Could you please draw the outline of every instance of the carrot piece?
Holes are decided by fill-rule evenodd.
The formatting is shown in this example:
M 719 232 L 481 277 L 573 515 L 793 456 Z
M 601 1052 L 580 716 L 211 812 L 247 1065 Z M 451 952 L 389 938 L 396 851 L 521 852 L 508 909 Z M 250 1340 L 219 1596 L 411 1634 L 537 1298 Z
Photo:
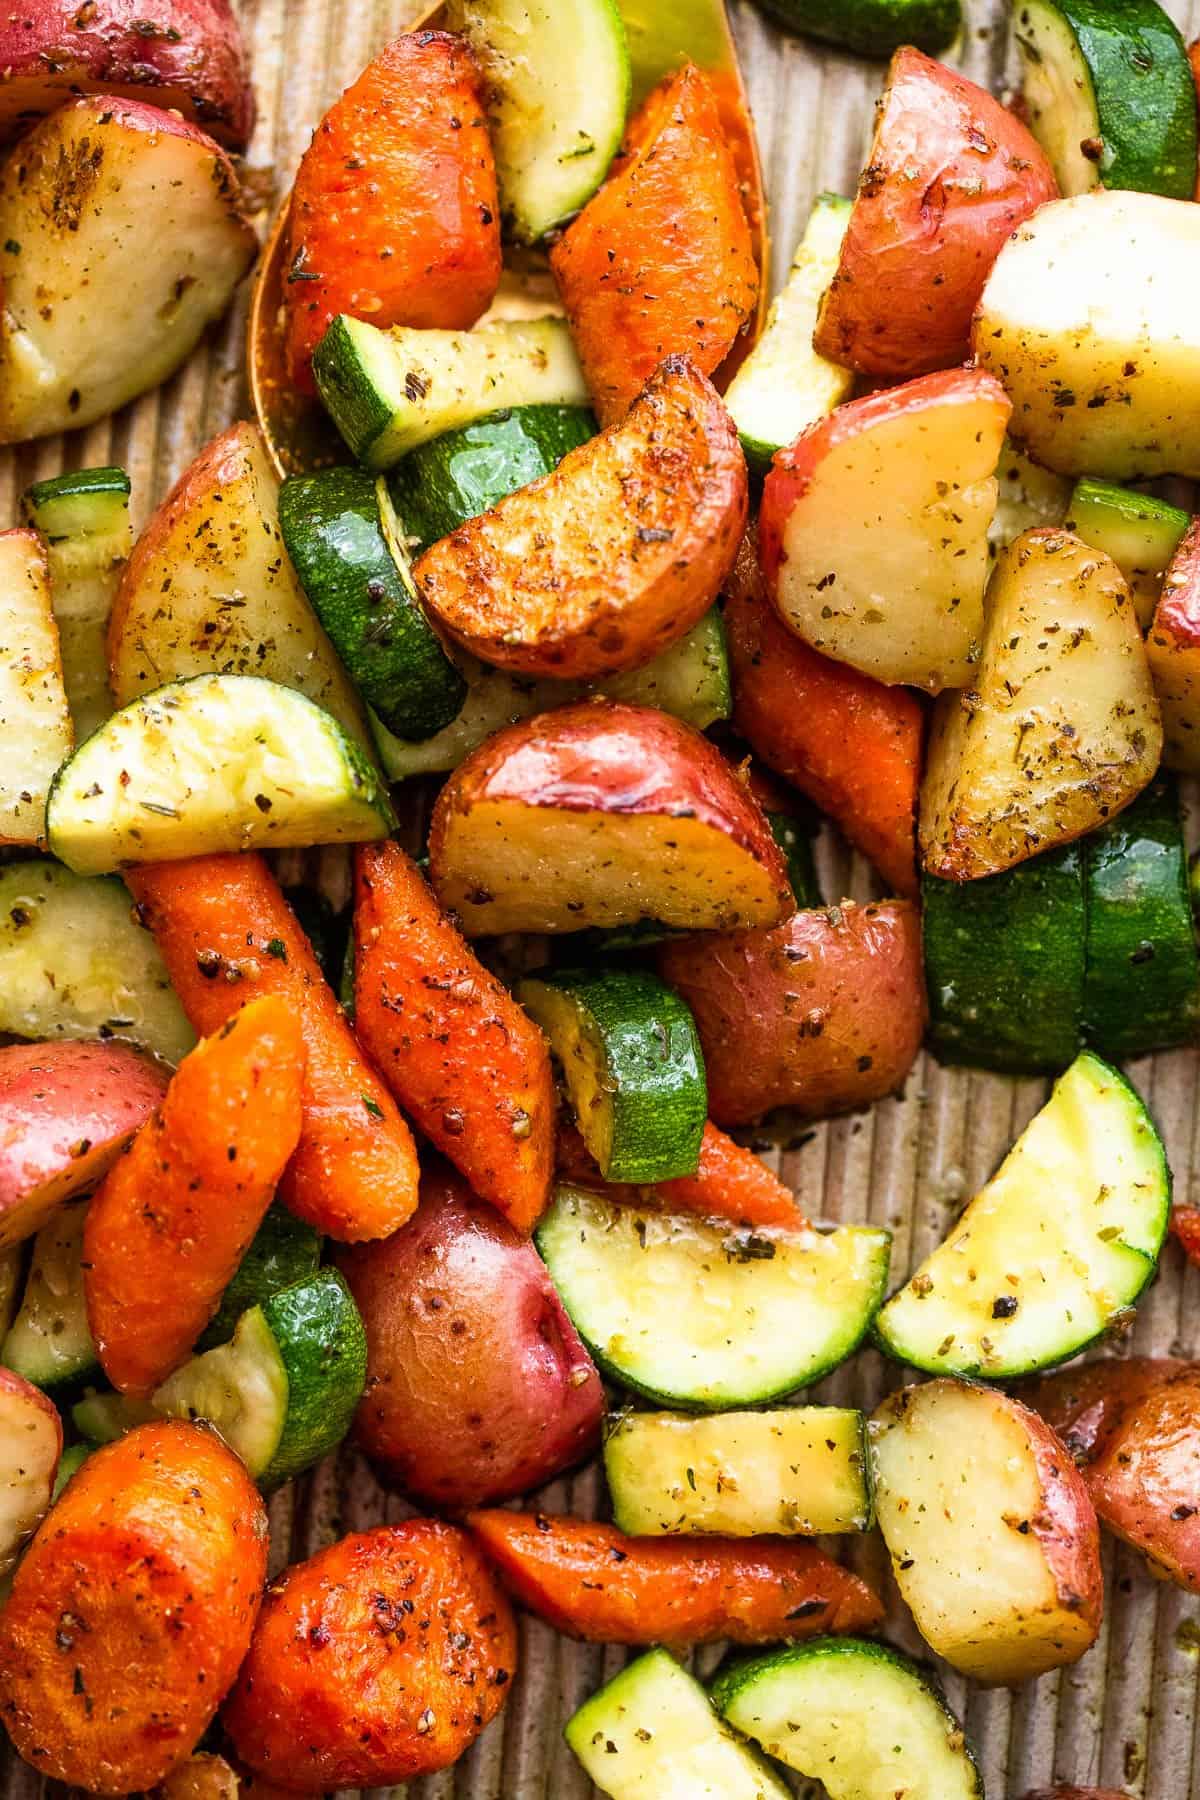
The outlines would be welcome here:
M 612 1526 L 574 1518 L 489 1510 L 470 1513 L 467 1520 L 517 1601 L 568 1635 L 605 1643 L 690 1645 L 726 1638 L 745 1644 L 869 1629 L 881 1622 L 884 1610 L 871 1588 L 808 1541 L 767 1538 L 736 1540 L 707 1537 L 640 1539 L 627 1536 Z
M 501 272 L 500 226 L 495 164 L 483 106 L 480 72 L 464 39 L 425 29 L 404 34 L 392 41 L 330 108 L 315 132 L 297 173 L 289 219 L 285 296 L 288 363 L 292 379 L 304 392 L 314 392 L 310 357 L 332 319 L 341 312 L 383 327 L 400 324 L 425 328 L 467 328 L 474 324 L 495 296 Z
M 915 693 L 900 687 L 886 686 L 811 649 L 785 627 L 768 602 L 758 564 L 755 533 L 746 537 L 726 589 L 725 621 L 734 689 L 734 723 L 758 756 L 829 815 L 852 843 L 877 867 L 891 891 L 906 898 L 917 895 L 915 825 L 924 729 L 924 708 Z
M 271 1587 L 246 1661 L 224 1714 L 224 1724 L 238 1759 L 270 1782 L 306 1792 L 391 1785 L 454 1763 L 503 1706 L 517 1659 L 516 1629 L 510 1608 L 474 1542 L 463 1530 L 429 1520 L 417 1519 L 350 1536 L 287 1570 Z
M 652 92 L 633 121 L 610 177 L 552 249 L 550 260 L 601 424 L 619 420 L 659 364 L 669 355 L 686 354 L 704 374 L 713 374 L 755 313 L 759 280 L 736 164 L 722 130 L 719 102 L 708 77 L 690 63 Z
M 411 1133 L 389 1093 L 363 1055 L 299 925 L 262 857 L 247 854 L 206 857 L 128 870 L 126 878 L 144 920 L 156 937 L 173 985 L 194 1028 L 211 1034 L 252 995 L 275 992 L 298 1013 L 307 1057 L 300 1142 L 283 1176 L 279 1196 L 291 1210 L 326 1234 L 349 1242 L 386 1236 L 406 1222 L 416 1207 L 419 1170 Z
M 215 1034 L 202 1041 L 180 1064 L 161 1104 L 105 1178 L 88 1207 L 84 1236 L 84 1283 L 89 1323 L 105 1373 L 118 1390 L 144 1398 L 186 1358 L 216 1309 L 264 1215 L 300 1136 L 304 1047 L 298 1015 L 280 997 L 268 994 L 250 1002 Z
M 605 1183 L 574 1124 L 561 1123 L 557 1139 L 557 1171 L 564 1179 L 604 1189 L 605 1195 L 619 1202 L 635 1205 L 657 1203 L 669 1210 L 684 1211 L 752 1227 L 777 1226 L 800 1229 L 808 1223 L 791 1190 L 752 1153 L 707 1120 L 704 1128 L 697 1171 L 693 1176 L 675 1178 L 647 1187 Z
M 14 1578 L 11 1595 L 0 1616 L 0 1714 L 20 1755 L 51 1778 L 113 1796 L 150 1788 L 190 1755 L 229 1687 L 250 1644 L 266 1572 L 267 1520 L 263 1502 L 241 1461 L 209 1430 L 180 1420 L 140 1426 L 86 1459 L 38 1531 Z
M 392 841 L 361 848 L 356 856 L 355 947 L 355 1026 L 358 1038 L 418 1127 L 464 1175 L 478 1196 L 495 1206 L 518 1231 L 529 1232 L 548 1203 L 554 1158 L 555 1089 L 548 1047 L 536 1025 L 476 957 L 441 908 L 414 862 Z
M 1190 1262 L 1200 1267 L 1200 1207 L 1178 1204 L 1173 1207 L 1169 1227 Z

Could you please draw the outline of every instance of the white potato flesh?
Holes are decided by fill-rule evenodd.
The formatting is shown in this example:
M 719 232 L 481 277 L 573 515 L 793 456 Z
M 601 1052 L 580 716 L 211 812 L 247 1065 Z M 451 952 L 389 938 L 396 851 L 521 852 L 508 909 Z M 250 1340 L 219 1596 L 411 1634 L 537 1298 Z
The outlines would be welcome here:
M 299 583 L 283 546 L 278 517 L 279 482 L 270 466 L 259 432 L 240 422 L 208 445 L 150 520 L 125 568 L 109 631 L 110 678 L 117 707 L 170 681 L 207 673 L 257 675 L 300 691 L 332 715 L 364 750 L 373 755 L 372 741 L 357 694 Z
M 46 118 L 14 147 L 0 174 L 0 442 L 15 442 L 89 424 L 161 382 L 185 360 L 208 325 L 223 313 L 255 254 L 256 238 L 242 212 L 238 186 L 230 159 L 205 134 L 154 108 L 107 98 L 82 100 Z
M 58 636 L 53 614 L 46 557 L 40 538 L 32 530 L 20 529 L 0 534 L 0 739 L 5 747 L 0 763 L 0 842 L 35 845 L 45 841 L 47 791 L 59 766 L 72 753 L 73 733 L 62 676 Z
M 10 1370 L 0 1368 L 0 1577 L 10 1573 L 25 1541 L 48 1511 L 62 1446 L 62 1426 L 56 1408 L 36 1387 Z
M 1097 1635 L 1100 1613 L 1099 1533 L 1094 1512 L 1067 1454 L 1043 1422 L 1003 1394 L 948 1379 L 891 1395 L 868 1425 L 878 1522 L 888 1547 L 898 1586 L 925 1641 L 958 1670 L 984 1682 L 1019 1682 L 1080 1658 Z
M 1123 480 L 1165 473 L 1200 476 L 1200 313 L 1194 298 L 1200 284 L 1200 210 L 1194 204 L 1133 191 L 1097 191 L 1044 205 L 1016 229 L 992 267 L 976 313 L 973 342 L 975 361 L 1000 379 L 1013 403 L 1010 435 L 1038 461 L 1061 473 Z
M 908 683 L 934 693 L 969 682 L 983 637 L 983 602 L 989 567 L 988 533 L 997 502 L 996 470 L 1009 408 L 993 382 L 973 394 L 959 386 L 891 409 L 892 394 L 854 403 L 835 416 L 827 449 L 802 465 L 803 482 L 783 528 L 776 601 L 789 627 L 816 649 L 886 683 Z M 791 452 L 800 474 L 805 439 Z M 849 423 L 858 406 L 864 407 L 862 428 Z M 812 438 L 815 447 L 827 428 L 817 427 Z M 893 393 L 915 394 L 920 382 Z
M 942 697 L 935 711 L 920 805 L 919 840 L 925 869 L 942 878 L 964 880 L 990 875 L 1079 836 L 1109 819 L 1140 792 L 1157 770 L 1162 744 L 1162 724 L 1135 610 L 1125 581 L 1112 561 L 1062 529 L 1038 528 L 1022 534 L 999 558 L 990 586 L 983 655 L 971 690 Z

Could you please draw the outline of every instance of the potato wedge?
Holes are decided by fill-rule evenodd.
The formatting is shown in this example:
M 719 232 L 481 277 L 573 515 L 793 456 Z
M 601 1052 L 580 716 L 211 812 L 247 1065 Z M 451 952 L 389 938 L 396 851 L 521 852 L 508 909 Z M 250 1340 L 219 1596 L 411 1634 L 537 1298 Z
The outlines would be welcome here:
M 1030 1382 L 1021 1390 L 1021 1398 L 1044 1418 L 1080 1465 L 1085 1465 L 1107 1447 L 1125 1412 L 1136 1406 L 1148 1394 L 1188 1368 L 1186 1363 L 1176 1359 L 1134 1356 L 1129 1358 L 1108 1357 Z
M 803 1117 L 821 1117 L 869 1104 L 899 1088 L 918 1053 L 926 1017 L 919 911 L 912 902 L 899 900 L 861 905 L 848 901 L 830 909 L 800 911 L 772 929 L 712 937 L 691 937 L 664 944 L 658 952 L 658 973 L 686 999 L 695 1019 L 704 1054 L 711 1116 L 722 1127 L 751 1123 L 777 1107 L 788 1107 Z
M 945 1379 L 895 1392 L 877 1409 L 868 1428 L 878 1521 L 889 1550 L 897 1583 L 926 1642 L 956 1668 L 984 1683 L 1018 1683 L 1079 1658 L 1097 1637 L 1104 1605 L 1098 1523 L 1083 1481 L 1059 1440 L 1040 1417 L 1014 1398 L 964 1382 Z
M 995 256 L 1018 223 L 1058 192 L 1049 162 L 1022 122 L 982 88 L 909 46 L 895 52 L 879 107 L 875 134 L 833 280 L 823 300 L 813 346 L 830 360 L 870 374 L 904 378 L 964 361 L 973 311 Z
M 983 639 L 984 595 L 989 566 L 988 533 L 998 499 L 996 468 L 1011 407 L 995 377 L 967 368 L 933 374 L 844 404 L 777 455 L 765 482 L 760 519 L 760 554 L 768 591 L 786 625 L 815 649 L 885 683 L 913 685 L 934 693 L 968 684 Z
M 47 795 L 56 770 L 73 750 L 73 732 L 62 675 L 58 631 L 54 620 L 46 552 L 38 534 L 27 528 L 0 533 L 0 732 L 5 750 L 0 762 L 0 843 L 39 845 L 45 840 Z
M 1152 679 L 1161 710 L 1164 736 L 1163 761 L 1166 766 L 1189 774 L 1200 774 L 1200 519 L 1192 519 L 1164 575 L 1160 596 L 1146 641 L 1146 651 Z
M 230 0 L 115 0 L 36 0 L 0 13 L 0 143 L 17 137 L 39 118 L 85 93 L 144 100 L 179 113 L 231 149 L 246 148 L 256 113 L 244 45 Z
M 786 866 L 763 813 L 717 748 L 682 722 L 652 709 L 598 700 L 565 707 L 499 731 L 463 762 L 438 795 L 429 835 L 430 877 L 439 899 L 471 936 L 518 931 L 552 933 L 630 924 L 646 917 L 687 929 L 724 929 L 773 924 L 792 907 Z
M 6 1368 L 0 1368 L 0 1577 L 8 1576 L 17 1561 L 20 1549 L 49 1509 L 63 1442 L 62 1422 L 54 1403 L 33 1384 Z
M 1115 815 L 1150 781 L 1158 766 L 1163 729 L 1132 599 L 1115 563 L 1065 531 L 1043 526 L 1024 533 L 999 557 L 988 592 L 988 618 L 981 662 L 971 690 L 943 696 L 935 709 L 920 807 L 919 842 L 924 867 L 932 875 L 960 881 L 990 875 L 1082 834 Z
M 670 357 L 661 364 L 623 421 L 572 452 L 553 470 L 433 545 L 413 568 L 417 585 L 433 618 L 453 640 L 488 663 L 529 675 L 585 679 L 646 664 L 697 623 L 715 597 L 736 555 L 748 514 L 748 475 L 736 428 L 714 388 L 685 357 Z
M 5 304 L 0 316 L 0 443 L 12 443 L 90 424 L 168 378 L 189 355 L 206 327 L 223 313 L 257 249 L 233 165 L 218 144 L 178 116 L 141 103 L 107 98 L 79 100 L 45 119 L 11 151 L 0 175 L 0 278 Z
M 996 259 L 976 310 L 972 342 L 975 361 L 1000 379 L 1013 402 L 1011 437 L 1040 463 L 1067 476 L 1086 474 L 1118 481 L 1167 473 L 1200 476 L 1200 320 L 1191 298 L 1200 279 L 1200 215 L 1194 203 L 1137 192 L 1098 190 L 1044 206 L 1017 228 Z
M 368 751 L 372 742 L 357 695 L 303 591 L 284 550 L 278 520 L 278 484 L 256 426 L 239 422 L 213 440 L 197 457 L 148 522 L 124 570 L 109 624 L 108 649 L 112 690 L 118 707 L 170 681 L 210 672 L 260 676 L 299 690 L 326 710 Z

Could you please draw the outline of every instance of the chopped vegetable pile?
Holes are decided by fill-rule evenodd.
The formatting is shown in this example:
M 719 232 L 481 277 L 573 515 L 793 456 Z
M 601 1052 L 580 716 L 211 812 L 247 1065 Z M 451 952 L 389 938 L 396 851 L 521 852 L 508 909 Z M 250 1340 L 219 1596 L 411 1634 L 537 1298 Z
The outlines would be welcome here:
M 761 0 L 781 29 L 890 59 L 856 196 L 817 195 L 782 290 L 767 307 L 767 219 L 752 120 L 721 0 L 451 0 L 384 47 L 316 125 L 255 277 L 247 366 L 254 411 L 202 448 L 166 497 L 134 490 L 124 469 L 81 467 L 30 486 L 0 554 L 0 1715 L 32 1768 L 78 1790 L 182 1799 L 391 1786 L 451 1767 L 505 1707 L 519 1672 L 517 1606 L 572 1637 L 641 1652 L 573 1713 L 566 1743 L 611 1800 L 786 1800 L 791 1770 L 837 1800 L 983 1800 L 981 1764 L 931 1672 L 886 1640 L 900 1631 L 974 1682 L 1015 1686 L 1078 1661 L 1101 1634 L 1101 1524 L 1137 1549 L 1157 1577 L 1200 1592 L 1200 1360 L 1076 1355 L 1122 1336 L 1166 1255 L 1200 1258 L 1200 1211 L 1174 1205 L 1164 1141 L 1126 1063 L 1200 1043 L 1200 966 L 1178 777 L 1200 774 L 1200 519 L 1184 509 L 1200 468 L 1196 62 L 1156 0 L 1012 0 L 1023 91 L 1002 100 L 943 63 L 962 25 L 958 0 Z M 245 48 L 225 0 L 33 1 L 0 24 L 0 444 L 22 444 L 97 422 L 172 376 L 231 303 L 259 248 L 243 164 L 256 110 Z M 999 1167 L 908 1268 L 883 1224 L 820 1222 L 770 1166 L 769 1143 L 900 1092 L 925 1047 L 943 1063 L 1054 1080 Z M 267 1584 L 269 1498 L 351 1443 L 418 1515 L 332 1540 Z M 807 1392 L 867 1345 L 887 1359 L 889 1390 L 870 1414 Z M 595 1458 L 612 1523 L 538 1506 L 537 1490 Z M 856 852 L 852 899 L 828 886 L 826 833 Z M 899 1600 L 857 1549 L 878 1532 Z M 739 1647 L 701 1683 L 687 1651 Z

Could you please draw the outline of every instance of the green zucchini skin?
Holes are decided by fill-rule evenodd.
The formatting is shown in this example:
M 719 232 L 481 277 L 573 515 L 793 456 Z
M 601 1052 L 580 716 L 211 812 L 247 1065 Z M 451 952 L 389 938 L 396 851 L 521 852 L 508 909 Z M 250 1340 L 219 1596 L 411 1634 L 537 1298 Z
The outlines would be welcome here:
M 816 824 L 807 829 L 803 822 L 788 814 L 768 812 L 766 816 L 773 835 L 785 858 L 797 910 L 816 910 L 825 906 L 814 859 L 813 846 Z
M 391 551 L 381 513 L 376 478 L 363 470 L 346 467 L 286 479 L 279 493 L 279 517 L 285 546 L 307 595 L 357 687 L 388 728 L 400 736 L 419 740 L 433 736 L 456 716 L 466 696 L 466 682 L 445 651 Z
M 1062 1070 L 1080 1048 L 1087 943 L 1082 853 L 1075 843 L 1035 858 L 1001 874 L 962 884 L 926 877 L 922 889 L 926 980 L 930 1006 L 930 1045 L 941 1061 L 1016 1073 Z
M 363 1323 L 343 1276 L 328 1267 L 262 1301 L 262 1313 L 280 1352 L 288 1380 L 287 1410 L 283 1431 L 272 1459 L 259 1478 L 262 1487 L 274 1487 L 303 1471 L 334 1450 L 347 1434 L 366 1382 L 367 1348 Z
M 1087 958 L 1083 1012 L 1086 1037 L 1109 1059 L 1121 1060 L 1194 1040 L 1200 1015 L 1200 980 L 1177 787 L 1171 778 L 1158 778 L 1120 815 L 1088 839 L 1085 847 Z
M 261 1305 L 277 1293 L 316 1274 L 320 1260 L 321 1238 L 315 1230 L 277 1203 L 269 1208 L 235 1275 L 223 1295 L 217 1313 L 195 1347 L 201 1352 L 229 1340 L 242 1313 L 256 1304 Z
M 588 441 L 599 430 L 594 414 L 586 407 L 548 404 L 511 408 L 455 429 L 407 454 L 389 477 L 389 490 L 397 513 L 419 553 L 524 486 L 552 471 L 568 452 Z
M 890 56 L 898 48 L 911 44 L 931 55 L 947 49 L 958 36 L 962 26 L 961 0 L 850 0 L 844 5 L 835 0 L 754 0 L 759 9 L 785 31 L 826 41 L 865 56 L 882 59 Z
M 105 535 L 122 526 L 127 516 L 131 485 L 127 471 L 115 466 L 102 466 L 67 472 L 31 485 L 23 495 L 24 510 L 30 522 L 40 530 L 50 542 L 77 535 Z

